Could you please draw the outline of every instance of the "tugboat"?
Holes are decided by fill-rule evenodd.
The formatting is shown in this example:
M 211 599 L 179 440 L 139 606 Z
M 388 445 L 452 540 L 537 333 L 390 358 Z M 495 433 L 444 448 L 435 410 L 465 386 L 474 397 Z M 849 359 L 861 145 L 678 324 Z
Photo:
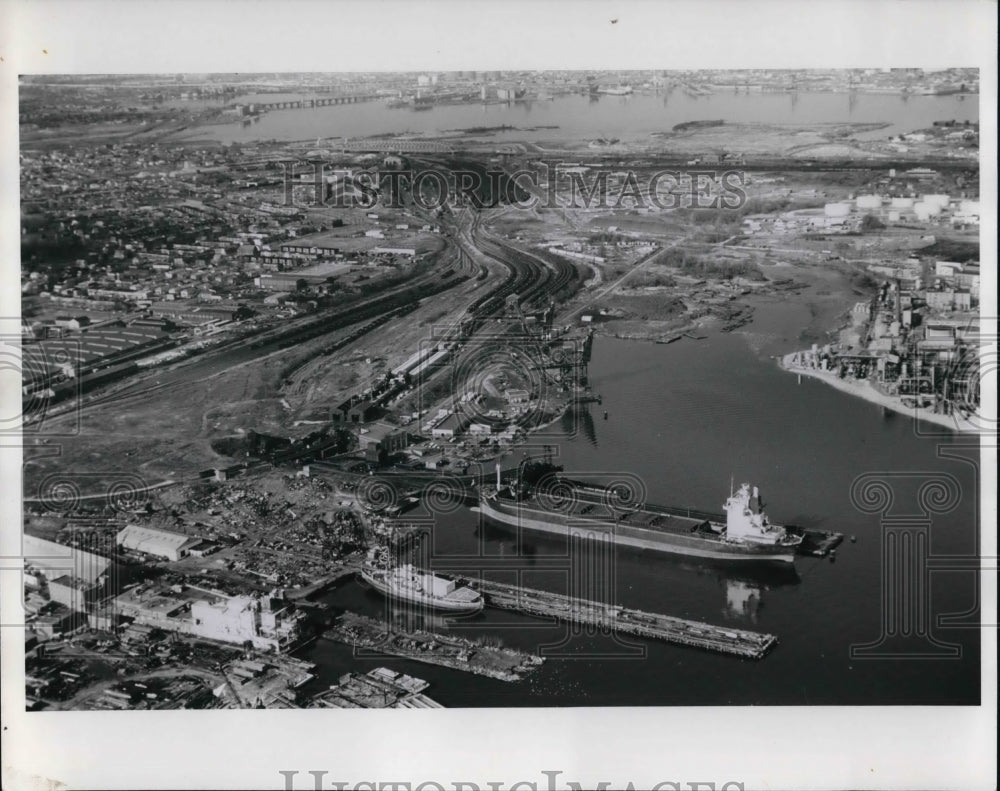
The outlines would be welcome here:
M 428 572 L 420 571 L 410 564 L 391 566 L 387 563 L 385 548 L 377 547 L 369 552 L 367 560 L 360 572 L 361 578 L 381 593 L 391 599 L 401 600 L 433 609 L 458 614 L 470 614 L 480 612 L 484 606 L 484 600 L 480 593 L 449 578 Z

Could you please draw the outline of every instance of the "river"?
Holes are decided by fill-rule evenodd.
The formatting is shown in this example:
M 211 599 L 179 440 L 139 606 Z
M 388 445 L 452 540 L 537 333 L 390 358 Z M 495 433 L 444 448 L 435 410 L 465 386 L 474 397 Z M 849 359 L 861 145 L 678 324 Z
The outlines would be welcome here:
M 436 135 L 477 127 L 513 126 L 489 136 L 490 140 L 576 140 L 611 136 L 626 140 L 642 139 L 686 121 L 720 119 L 730 123 L 805 125 L 824 123 L 885 123 L 889 126 L 857 136 L 877 138 L 928 127 L 936 120 L 979 121 L 979 96 L 914 96 L 809 92 L 753 94 L 722 92 L 696 98 L 676 89 L 668 93 L 621 96 L 604 95 L 595 99 L 582 95 L 559 96 L 551 100 L 510 103 L 441 105 L 418 113 L 406 108 L 391 108 L 381 101 L 310 108 L 269 111 L 254 123 L 233 123 L 192 128 L 184 136 L 230 143 L 263 140 L 308 140 L 318 137 L 364 137 L 380 134 L 418 133 Z M 307 97 L 303 94 L 264 94 L 239 97 L 238 102 L 288 101 Z
M 610 590 L 621 605 L 776 634 L 780 645 L 758 663 L 655 642 L 571 634 L 566 627 L 491 609 L 470 620 L 440 621 L 435 626 L 468 635 L 494 634 L 509 645 L 548 653 L 548 662 L 529 679 L 513 685 L 396 658 L 353 658 L 351 649 L 319 639 L 302 654 L 319 665 L 319 685 L 332 684 L 340 673 L 384 664 L 432 682 L 428 694 L 447 706 L 977 704 L 980 698 L 979 628 L 936 624 L 937 616 L 974 609 L 977 580 L 972 572 L 936 571 L 930 575 L 930 632 L 938 642 L 958 646 L 957 656 L 928 659 L 902 656 L 894 643 L 889 656 L 852 658 L 851 646 L 876 641 L 881 631 L 883 571 L 880 516 L 860 512 L 851 502 L 851 482 L 864 473 L 912 473 L 914 479 L 894 480 L 894 513 L 918 511 L 915 486 L 934 474 L 949 473 L 962 489 L 956 508 L 932 519 L 930 554 L 968 556 L 976 552 L 978 485 L 971 439 L 931 428 L 821 385 L 780 371 L 772 357 L 800 347 L 810 311 L 803 301 L 755 297 L 756 318 L 739 332 L 663 345 L 599 338 L 594 346 L 589 379 L 604 403 L 565 419 L 558 427 L 562 434 L 545 439 L 571 476 L 597 478 L 638 476 L 650 501 L 720 511 L 733 477 L 759 485 L 772 520 L 842 532 L 857 539 L 844 541 L 834 560 L 798 557 L 793 571 L 748 571 L 621 550 L 605 574 L 590 568 L 590 590 Z M 491 562 L 522 570 L 522 584 L 565 592 L 571 569 L 564 542 L 527 533 L 519 550 L 513 533 L 480 523 L 479 515 L 464 509 L 437 516 L 427 551 L 474 574 Z M 351 581 L 324 597 L 329 604 L 380 616 L 384 600 Z M 489 571 L 496 579 L 513 580 L 507 572 Z

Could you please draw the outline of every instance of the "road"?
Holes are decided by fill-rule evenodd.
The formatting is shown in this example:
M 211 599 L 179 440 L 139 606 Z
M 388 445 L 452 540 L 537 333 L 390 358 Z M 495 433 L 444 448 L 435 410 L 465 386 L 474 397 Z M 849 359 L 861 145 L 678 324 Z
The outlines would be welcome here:
M 638 261 L 618 279 L 614 281 L 596 295 L 587 300 L 583 304 L 560 317 L 560 321 L 567 321 L 613 292 L 626 280 L 651 262 L 661 253 L 678 245 L 688 240 L 689 236 L 683 236 L 665 246 L 654 250 Z

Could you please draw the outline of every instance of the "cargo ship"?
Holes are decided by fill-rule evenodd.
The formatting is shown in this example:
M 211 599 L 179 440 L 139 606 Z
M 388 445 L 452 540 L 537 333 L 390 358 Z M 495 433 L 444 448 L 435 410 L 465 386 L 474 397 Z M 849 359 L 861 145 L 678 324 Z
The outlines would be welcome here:
M 792 563 L 803 537 L 769 521 L 764 509 L 759 489 L 746 483 L 731 492 L 724 505 L 724 521 L 714 519 L 712 515 L 688 509 L 672 508 L 641 503 L 626 507 L 620 505 L 614 492 L 561 478 L 543 479 L 538 487 L 521 482 L 503 487 L 498 466 L 496 486 L 481 487 L 477 510 L 491 520 L 501 524 L 563 536 L 595 537 L 608 536 L 616 545 L 722 561 Z
M 483 610 L 484 602 L 481 594 L 449 578 L 417 569 L 410 564 L 391 566 L 385 564 L 380 554 L 369 554 L 368 562 L 360 570 L 360 577 L 370 585 L 388 598 L 407 602 L 432 609 L 455 614 L 472 614 Z

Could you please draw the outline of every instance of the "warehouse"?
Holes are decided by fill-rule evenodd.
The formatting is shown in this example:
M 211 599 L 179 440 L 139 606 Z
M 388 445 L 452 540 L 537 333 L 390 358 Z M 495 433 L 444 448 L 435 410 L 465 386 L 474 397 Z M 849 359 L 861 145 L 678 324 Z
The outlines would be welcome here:
M 93 600 L 99 591 L 100 586 L 77 577 L 68 574 L 49 581 L 48 586 L 50 600 L 61 604 L 70 610 L 77 611 L 85 611 L 87 603 Z
M 43 574 L 48 581 L 68 575 L 81 579 L 89 583 L 96 583 L 106 576 L 111 576 L 116 573 L 113 562 L 109 557 L 44 539 L 26 533 L 23 537 L 22 550 L 26 566 Z
M 176 561 L 188 555 L 190 548 L 201 542 L 201 538 L 158 529 L 133 525 L 128 525 L 118 533 L 116 541 L 118 545 L 126 549 L 165 559 L 169 561 Z
M 257 283 L 261 289 L 272 291 L 283 291 L 290 292 L 298 289 L 300 281 L 305 283 L 306 287 L 315 287 L 327 283 L 330 279 L 343 275 L 351 270 L 351 265 L 339 262 L 328 261 L 309 267 L 291 271 L 262 273 L 259 277 Z

